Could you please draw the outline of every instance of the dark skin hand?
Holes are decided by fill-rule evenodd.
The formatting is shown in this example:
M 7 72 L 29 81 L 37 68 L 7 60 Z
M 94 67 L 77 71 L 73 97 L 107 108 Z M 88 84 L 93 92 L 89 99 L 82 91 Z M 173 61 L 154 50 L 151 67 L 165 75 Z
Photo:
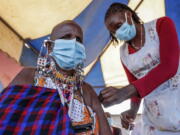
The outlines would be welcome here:
M 82 88 L 83 86 L 83 98 L 86 104 L 91 107 L 96 114 L 97 117 L 99 121 L 100 131 L 99 135 L 112 135 L 111 130 L 105 116 L 104 112 L 96 94 L 93 89 L 90 85 L 84 82 Z M 77 38 L 75 39 L 81 43 L 82 43 L 83 39 L 83 34 L 82 30 L 79 25 L 72 21 L 65 21 L 55 26 L 52 31 L 50 38 L 53 41 L 57 39 L 72 39 Z M 14 85 L 19 84 L 23 85 L 24 84 L 32 84 L 33 86 L 33 81 L 35 72 L 35 68 L 24 68 L 15 78 L 11 83 L 10 85 Z M 57 69 L 65 74 L 69 75 L 73 75 L 75 72 L 75 70 L 64 70 L 62 69 L 56 64 Z M 48 52 L 50 53 L 52 50 L 53 46 L 52 42 L 47 42 L 46 44 L 48 47 Z
M 128 129 L 130 128 L 131 129 L 130 125 L 131 123 L 131 126 L 134 121 L 136 117 L 136 115 L 138 111 L 140 105 L 140 101 L 139 103 L 131 102 L 131 106 L 130 109 L 122 113 L 121 114 L 121 118 L 120 116 L 122 126 L 123 128 Z
M 132 97 L 137 96 L 138 96 L 138 94 L 134 86 L 133 85 L 129 85 L 120 89 L 119 89 L 112 87 L 108 87 L 101 91 L 99 98 L 102 103 L 105 107 L 108 107 L 113 105 L 118 104 Z M 131 102 L 131 108 L 128 110 L 122 113 L 120 119 L 121 119 L 122 127 L 125 127 L 123 128 L 128 129 L 130 125 L 134 121 L 138 110 L 140 105 L 140 103 L 137 103 Z
M 105 107 L 108 107 L 113 105 L 118 104 L 132 97 L 137 96 L 138 96 L 138 92 L 137 92 L 135 87 L 134 86 L 130 84 L 130 85 L 127 86 L 119 89 L 114 87 L 108 87 L 102 90 L 99 97 L 100 100 Z

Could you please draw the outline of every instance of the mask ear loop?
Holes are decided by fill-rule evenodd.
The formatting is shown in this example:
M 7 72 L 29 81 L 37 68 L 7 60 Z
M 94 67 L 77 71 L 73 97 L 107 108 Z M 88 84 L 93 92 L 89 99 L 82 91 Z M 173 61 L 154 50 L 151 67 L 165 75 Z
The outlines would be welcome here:
M 128 24 L 127 19 L 127 13 L 125 13 L 126 24 L 127 22 Z M 134 24 L 134 22 L 131 16 L 131 22 L 133 26 Z
M 124 22 L 128 23 L 127 20 L 127 13 L 125 11 L 125 17 L 126 21 Z
M 132 25 L 135 25 L 133 20 L 131 16 L 131 19 Z

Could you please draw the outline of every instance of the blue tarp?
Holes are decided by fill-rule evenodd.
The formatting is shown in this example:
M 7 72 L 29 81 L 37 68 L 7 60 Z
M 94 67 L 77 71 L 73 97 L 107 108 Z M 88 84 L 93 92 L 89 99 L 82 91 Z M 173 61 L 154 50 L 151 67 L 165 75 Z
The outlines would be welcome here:
M 165 2 L 166 8 L 166 15 L 170 17 L 172 19 L 173 19 L 174 22 L 176 26 L 176 28 L 178 35 L 179 41 L 180 39 L 180 0 L 173 0 L 175 1 L 170 0 L 166 0 Z
M 32 49 L 25 46 L 23 46 L 21 54 L 20 61 L 22 66 L 36 66 L 38 54 L 37 54 L 33 51 L 32 50 Z

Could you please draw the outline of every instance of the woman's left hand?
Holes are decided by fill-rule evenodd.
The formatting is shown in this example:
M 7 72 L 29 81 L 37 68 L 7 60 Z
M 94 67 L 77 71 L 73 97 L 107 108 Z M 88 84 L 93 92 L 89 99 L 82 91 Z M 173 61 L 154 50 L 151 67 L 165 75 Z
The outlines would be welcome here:
M 119 89 L 114 87 L 108 87 L 102 90 L 99 97 L 100 100 L 105 107 L 108 107 L 113 105 L 118 104 L 129 98 L 134 97 L 132 96 L 137 96 L 138 94 L 134 86 L 133 85 L 129 85 L 125 87 Z

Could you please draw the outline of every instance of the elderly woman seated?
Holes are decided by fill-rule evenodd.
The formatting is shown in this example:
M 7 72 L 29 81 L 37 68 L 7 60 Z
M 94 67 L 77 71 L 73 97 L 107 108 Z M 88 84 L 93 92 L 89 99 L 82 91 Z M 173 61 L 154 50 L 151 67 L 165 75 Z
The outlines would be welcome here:
M 54 135 L 69 135 L 73 134 L 80 135 L 112 135 L 110 128 L 96 94 L 91 86 L 83 81 L 83 63 L 86 57 L 85 50 L 83 43 L 83 32 L 79 25 L 72 21 L 64 21 L 54 27 L 50 36 L 50 40 L 46 41 L 44 44 L 48 51 L 45 55 L 40 54 L 37 63 L 37 68 L 25 68 L 19 73 L 11 83 L 9 87 L 2 92 L 0 98 L 0 134 L 5 135 L 25 134 L 27 135 L 31 134 Z

